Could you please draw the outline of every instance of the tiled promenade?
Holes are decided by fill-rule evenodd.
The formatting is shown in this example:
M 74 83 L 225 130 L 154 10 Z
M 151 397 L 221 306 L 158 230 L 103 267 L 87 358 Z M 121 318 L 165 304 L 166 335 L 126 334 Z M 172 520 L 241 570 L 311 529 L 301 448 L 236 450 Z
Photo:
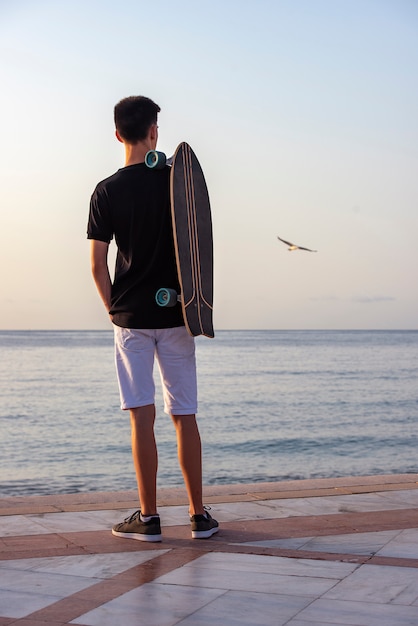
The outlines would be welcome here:
M 62 626 L 68 624 L 91 626 L 120 626 L 124 624 L 156 626 L 307 626 L 314 625 L 391 626 L 418 625 L 418 474 L 212 487 L 205 489 L 205 503 L 211 506 L 213 515 L 221 524 L 221 531 L 209 540 L 191 540 L 184 491 L 177 489 L 160 491 L 160 511 L 163 527 L 163 543 L 151 544 L 112 537 L 110 527 L 137 508 L 136 493 L 130 492 L 0 499 L 0 626 Z

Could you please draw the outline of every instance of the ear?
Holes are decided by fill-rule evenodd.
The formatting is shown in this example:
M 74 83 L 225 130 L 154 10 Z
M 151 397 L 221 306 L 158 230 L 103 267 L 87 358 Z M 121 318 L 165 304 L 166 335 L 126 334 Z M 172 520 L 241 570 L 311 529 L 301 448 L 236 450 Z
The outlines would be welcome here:
M 149 137 L 151 141 L 156 143 L 158 139 L 158 127 L 157 123 L 153 123 L 150 127 L 149 133 Z
M 122 143 L 124 143 L 123 140 L 120 135 L 118 131 L 116 129 L 115 134 L 115 135 L 118 141 Z

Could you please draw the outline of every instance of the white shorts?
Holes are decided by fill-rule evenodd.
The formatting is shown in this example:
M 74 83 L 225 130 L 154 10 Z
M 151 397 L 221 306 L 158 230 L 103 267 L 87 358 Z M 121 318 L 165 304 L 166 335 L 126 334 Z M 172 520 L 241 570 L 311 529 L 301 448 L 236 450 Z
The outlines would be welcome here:
M 155 385 L 153 375 L 154 357 L 156 356 L 162 384 L 165 412 L 172 415 L 189 415 L 197 413 L 197 390 L 195 348 L 194 338 L 188 334 L 184 326 L 164 329 L 127 329 L 114 325 L 115 347 L 115 360 L 121 400 L 121 408 L 125 410 L 155 404 Z

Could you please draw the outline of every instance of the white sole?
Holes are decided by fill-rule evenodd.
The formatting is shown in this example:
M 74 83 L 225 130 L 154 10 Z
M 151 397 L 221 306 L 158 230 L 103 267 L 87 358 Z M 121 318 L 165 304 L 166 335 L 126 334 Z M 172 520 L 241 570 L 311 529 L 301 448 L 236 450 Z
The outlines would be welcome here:
M 125 533 L 112 530 L 112 534 L 115 536 L 128 539 L 133 539 L 146 542 L 159 542 L 163 539 L 161 534 L 157 535 L 149 535 L 137 533 Z
M 207 531 L 192 531 L 192 538 L 195 539 L 204 539 L 209 538 L 214 534 L 218 532 L 219 528 L 220 527 L 215 527 Z

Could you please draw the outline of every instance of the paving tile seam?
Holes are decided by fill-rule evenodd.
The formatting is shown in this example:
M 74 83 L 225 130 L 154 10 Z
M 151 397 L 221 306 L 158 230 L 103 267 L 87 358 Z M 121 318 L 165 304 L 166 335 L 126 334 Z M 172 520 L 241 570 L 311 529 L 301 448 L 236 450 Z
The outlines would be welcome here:
M 354 525 L 353 532 L 359 532 L 359 526 L 363 529 L 371 527 L 375 530 L 418 528 L 418 507 L 408 508 L 387 508 L 380 510 L 358 510 L 345 506 L 336 511 L 330 511 L 320 515 L 301 512 L 295 512 L 289 509 L 287 516 L 279 517 L 270 513 L 269 509 L 274 510 L 274 506 L 263 506 L 263 517 L 237 518 L 233 520 L 220 522 L 222 527 L 235 524 L 270 523 L 278 524 L 285 529 L 290 525 L 295 526 L 308 526 L 315 525 L 315 520 L 320 520 L 326 535 L 337 519 L 344 520 L 349 527 Z M 41 532 L 30 534 L 4 535 L 0 537 L 0 544 L 4 544 L 24 538 L 48 536 L 60 536 L 67 539 L 76 532 L 83 532 L 87 535 L 91 533 L 103 533 L 109 531 L 101 529 L 102 530 L 70 531 L 63 531 L 52 533 Z M 172 524 L 168 523 L 164 525 L 164 529 L 182 528 L 186 524 Z M 402 519 L 398 519 L 401 512 Z
M 220 527 L 226 540 L 230 535 L 230 541 L 239 542 L 275 539 L 295 538 L 309 536 L 317 537 L 369 533 L 389 530 L 400 531 L 418 528 L 418 510 L 402 510 L 402 519 L 399 518 L 398 511 L 390 511 L 361 513 L 329 514 L 322 516 L 300 516 L 289 518 L 275 518 L 259 520 L 240 520 L 224 522 Z M 252 534 L 251 539 L 247 537 Z
M 0 626 L 61 626 L 67 626 L 68 622 L 56 621 L 41 622 L 37 621 L 29 620 L 24 617 L 0 617 Z
M 199 551 L 182 550 L 183 554 L 179 554 L 180 550 L 177 550 L 172 559 L 167 568 L 167 553 L 158 556 L 144 563 L 133 567 L 121 573 L 111 577 L 79 592 L 70 595 L 44 608 L 34 612 L 22 618 L 0 618 L 0 626 L 6 626 L 10 624 L 33 625 L 63 626 L 68 624 L 73 620 L 134 589 L 151 582 L 163 575 L 188 564 L 200 556 Z M 316 598 L 313 598 L 311 604 L 321 598 L 322 594 Z M 57 621 L 58 614 L 61 619 Z M 303 558 L 299 553 L 298 558 Z M 292 619 L 297 619 L 295 614 Z M 366 563 L 370 560 L 366 559 Z
M 210 498 L 205 498 L 205 503 L 209 505 L 220 506 L 229 504 L 250 502 L 256 504 L 260 504 L 273 500 L 283 501 L 283 506 L 290 500 L 336 497 L 362 495 L 370 495 L 383 496 L 398 491 L 411 491 L 410 485 L 403 488 L 396 484 L 396 489 L 386 489 L 379 485 L 379 489 L 352 491 L 354 490 L 337 491 L 307 491 L 295 493 L 291 492 L 277 492 L 260 495 L 234 497 L 215 496 Z M 52 514 L 110 511 L 124 511 L 139 508 L 138 500 L 134 501 L 109 503 L 104 501 L 101 505 L 96 503 L 92 505 L 86 504 L 74 505 L 63 507 L 40 507 L 30 505 L 23 507 L 0 508 L 0 517 L 21 516 Z M 167 503 L 157 503 L 160 509 L 167 509 L 178 506 L 187 506 L 187 500 Z M 418 489 L 418 484 L 413 489 Z M 349 507 L 346 512 L 350 512 Z
M 394 566 L 418 569 L 418 559 L 401 557 L 380 556 L 373 554 L 367 555 L 304 550 L 300 548 L 283 548 L 248 545 L 243 545 L 238 542 L 232 543 L 218 535 L 209 541 L 202 543 L 182 538 L 177 539 L 170 538 L 158 544 L 146 544 L 131 540 L 111 539 L 104 548 L 103 544 L 92 546 L 80 546 L 75 543 L 62 549 L 48 550 L 41 548 L 17 554 L 15 550 L 0 556 L 0 561 L 4 562 L 34 558 L 89 555 L 120 553 L 128 554 L 132 552 L 146 551 L 173 550 L 179 551 L 186 550 L 195 555 L 194 558 L 211 552 L 222 553 L 247 554 L 262 556 L 272 556 L 285 558 L 354 563 L 361 565 L 368 564 L 392 567 Z M 48 536 L 43 536 L 47 545 Z M 335 533 L 335 537 L 341 533 Z
M 341 562 L 362 565 L 367 564 L 391 567 L 401 567 L 418 569 L 418 559 L 414 557 L 410 559 L 403 557 L 383 557 L 372 554 L 368 555 L 360 555 L 349 553 L 343 553 L 312 551 L 297 549 L 268 547 L 264 546 L 249 546 L 236 544 L 232 545 L 224 545 L 212 544 L 205 552 L 213 552 L 256 555 L 259 556 L 270 556 L 294 559 L 298 560 L 303 559 L 315 561 Z
M 399 531 L 418 528 L 418 509 L 402 509 L 402 520 L 396 511 L 388 511 L 329 514 L 322 516 L 303 516 L 222 522 L 221 532 L 214 540 L 222 540 L 226 543 L 237 543 L 251 541 L 311 536 L 319 537 L 393 530 Z M 126 550 L 114 547 L 121 541 L 112 537 L 109 530 L 71 531 L 33 535 L 4 536 L 0 540 L 0 560 L 7 560 L 11 558 L 28 558 L 28 554 L 42 553 L 57 554 L 83 554 Z M 181 538 L 184 542 L 189 526 L 181 525 L 167 526 L 163 529 L 166 534 L 164 541 Z
M 73 620 L 132 590 L 142 586 L 191 562 L 203 554 L 200 550 L 178 549 L 168 551 L 132 568 L 103 580 L 98 583 L 64 598 L 44 608 L 27 615 L 24 619 L 41 620 L 48 622 L 50 618 L 65 618 L 64 625 Z
M 418 474 L 359 476 L 329 479 L 328 478 L 264 483 L 204 486 L 204 497 L 208 504 L 224 502 L 277 499 L 348 495 L 385 491 L 418 489 Z M 131 490 L 122 492 L 94 492 L 48 496 L 16 496 L 0 498 L 0 515 L 8 515 L 56 512 L 71 512 L 79 510 L 92 510 L 138 508 L 136 492 Z M 187 496 L 182 487 L 160 488 L 158 506 L 174 506 L 187 504 Z
M 228 496 L 225 489 L 217 494 L 214 487 L 204 501 L 212 503 L 216 517 L 216 505 L 251 502 L 262 506 L 263 512 L 260 518 L 253 503 L 247 507 L 247 513 L 254 512 L 253 519 L 237 519 L 221 523 L 221 533 L 204 542 L 190 540 L 189 525 L 164 525 L 163 543 L 152 544 L 111 537 L 109 528 L 89 531 L 59 531 L 49 523 L 52 533 L 0 537 L 0 556 L 4 569 L 8 571 L 7 561 L 44 557 L 83 555 L 102 555 L 113 553 L 131 554 L 135 552 L 150 553 L 147 561 L 121 573 L 96 582 L 90 587 L 19 619 L 0 617 L 0 626 L 67 626 L 74 619 L 124 594 L 184 565 L 208 553 L 219 553 L 240 555 L 266 556 L 311 561 L 334 562 L 334 567 L 341 563 L 357 572 L 369 575 L 370 570 L 362 566 L 379 566 L 382 572 L 395 568 L 413 570 L 407 575 L 414 578 L 418 571 L 418 558 L 405 558 L 405 547 L 397 553 L 403 556 L 379 556 L 377 551 L 359 554 L 329 552 L 327 542 L 317 541 L 318 551 L 313 551 L 311 544 L 298 548 L 299 537 L 319 538 L 333 536 L 336 549 L 351 550 L 351 543 L 345 544 L 335 539 L 339 534 L 365 535 L 383 531 L 418 531 L 418 508 L 403 509 L 417 499 L 415 493 L 409 497 L 390 493 L 410 491 L 418 488 L 417 475 L 412 475 L 402 484 L 389 479 L 384 483 L 376 477 L 367 484 L 360 478 L 352 479 L 359 484 L 348 486 L 346 480 L 333 487 L 327 479 L 321 483 L 323 487 L 296 489 L 295 484 L 280 484 L 260 485 L 260 489 L 246 492 L 230 488 Z M 60 513 L 117 510 L 138 507 L 137 502 L 116 494 L 115 502 L 99 502 L 100 496 L 88 504 L 89 494 L 72 503 L 67 499 L 52 507 L 50 499 L 48 513 Z M 291 517 L 268 517 L 268 500 L 305 499 L 328 495 L 328 507 L 308 501 L 305 508 L 298 506 L 296 514 Z M 23 516 L 22 510 L 27 507 L 31 509 L 25 515 L 38 514 L 47 506 L 46 501 L 36 508 L 34 500 L 23 504 L 12 514 Z M 377 497 L 350 498 L 337 506 L 329 504 L 331 496 L 344 496 L 373 494 Z M 167 498 L 165 507 L 185 505 L 184 495 Z M 226 506 L 227 518 L 237 517 L 243 507 L 239 508 L 231 515 L 232 506 Z M 252 541 L 273 542 L 273 545 L 243 545 Z M 382 511 L 370 510 L 380 501 L 387 507 Z M 271 503 L 277 507 L 277 515 L 281 515 L 282 503 Z M 178 513 L 174 512 L 169 521 L 177 520 Z M 66 525 L 71 527 L 72 520 L 64 517 Z M 407 533 L 408 541 L 416 535 Z M 95 515 L 102 520 L 110 516 Z M 392 550 L 386 550 L 387 554 L 397 554 Z M 283 543 L 281 539 L 297 540 Z M 321 593 L 312 602 L 322 598 Z M 7 511 L 12 511 L 12 507 L 7 505 Z
M 0 626 L 69 626 L 69 622 L 64 622 L 60 620 L 59 621 L 55 620 L 42 621 L 29 619 L 25 618 L 14 618 L 10 621 L 11 620 L 3 622 L 0 617 Z

